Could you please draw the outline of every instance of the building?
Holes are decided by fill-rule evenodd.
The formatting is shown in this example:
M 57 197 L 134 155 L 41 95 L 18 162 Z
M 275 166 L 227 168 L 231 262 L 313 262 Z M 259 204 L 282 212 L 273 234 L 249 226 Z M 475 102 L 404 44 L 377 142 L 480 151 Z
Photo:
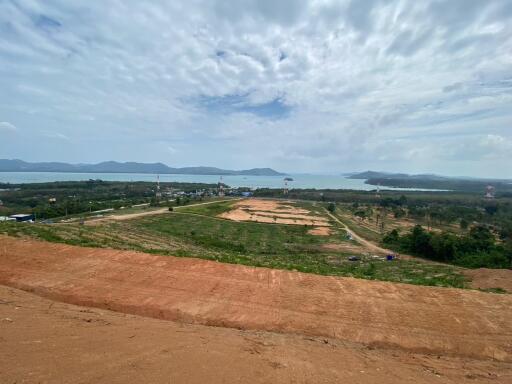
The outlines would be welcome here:
M 14 219 L 18 222 L 32 222 L 35 220 L 35 216 L 32 214 L 17 214 L 13 215 L 10 215 L 9 217 L 10 219 Z

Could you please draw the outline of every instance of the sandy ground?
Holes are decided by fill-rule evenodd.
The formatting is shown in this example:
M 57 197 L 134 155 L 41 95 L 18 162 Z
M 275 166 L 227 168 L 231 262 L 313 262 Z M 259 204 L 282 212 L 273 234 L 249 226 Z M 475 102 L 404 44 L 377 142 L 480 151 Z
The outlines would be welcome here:
M 480 268 L 480 269 L 469 270 L 465 270 L 464 273 L 467 276 L 472 279 L 472 287 L 477 288 L 485 289 L 496 288 L 500 288 L 505 290 L 510 293 L 512 293 L 512 270 L 507 270 L 503 269 L 499 270 L 493 269 Z
M 168 212 L 168 207 L 159 209 L 143 211 L 142 212 L 127 214 L 115 214 L 102 217 L 89 219 L 85 221 L 85 225 L 95 225 L 104 223 L 106 221 L 118 221 L 129 220 L 141 217 L 162 214 Z
M 512 296 L 465 290 L 429 287 L 304 274 L 296 272 L 224 264 L 197 259 L 156 256 L 136 252 L 85 248 L 4 237 L 0 237 L 0 284 L 30 291 L 39 295 L 73 304 L 83 305 L 169 320 L 250 330 L 262 330 L 325 337 L 393 350 L 492 359 L 512 362 Z
M 402 351 L 392 351 L 369 348 L 360 345 L 331 339 L 185 324 L 54 302 L 26 292 L 0 285 L 0 378 L 2 383 L 178 383 L 202 384 L 207 383 L 359 383 L 363 384 L 438 383 L 509 383 L 512 379 L 512 364 L 485 360 L 415 354 Z
M 330 228 L 326 227 L 317 227 L 310 229 L 306 232 L 309 234 L 319 236 L 328 236 L 332 233 L 331 232 Z
M 234 204 L 234 209 L 219 215 L 219 217 L 235 221 L 252 221 L 264 223 L 273 223 L 293 225 L 331 226 L 325 217 L 311 215 L 309 211 L 305 209 L 295 207 L 284 201 L 256 199 L 246 199 Z

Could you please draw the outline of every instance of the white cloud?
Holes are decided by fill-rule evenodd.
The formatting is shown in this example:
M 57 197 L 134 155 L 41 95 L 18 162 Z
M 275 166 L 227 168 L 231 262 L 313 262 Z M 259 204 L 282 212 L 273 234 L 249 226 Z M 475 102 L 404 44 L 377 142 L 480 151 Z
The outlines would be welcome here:
M 14 125 L 8 122 L 0 122 L 0 130 L 13 131 L 17 131 L 17 127 Z
M 24 126 L 25 142 L 48 137 L 25 156 L 28 160 L 43 160 L 56 154 L 51 138 L 74 139 L 58 152 L 61 161 L 100 161 L 116 155 L 116 160 L 165 161 L 170 154 L 181 164 L 193 163 L 229 167 L 269 166 L 290 171 L 342 171 L 367 168 L 472 174 L 475 160 L 482 164 L 481 169 L 512 160 L 505 150 L 495 149 L 496 155 L 492 160 L 474 149 L 492 145 L 481 143 L 493 136 L 512 141 L 510 104 L 512 96 L 512 7 L 509 0 L 481 1 L 454 0 L 430 2 L 361 0 L 269 1 L 174 1 L 101 2 L 75 1 L 36 2 L 24 0 L 0 3 L 0 115 Z M 0 150 L 8 154 L 13 142 L 2 141 Z M 84 143 L 93 143 L 98 150 L 83 152 Z M 179 143 L 174 152 L 161 142 Z M 496 148 L 505 148 L 506 144 L 493 143 Z

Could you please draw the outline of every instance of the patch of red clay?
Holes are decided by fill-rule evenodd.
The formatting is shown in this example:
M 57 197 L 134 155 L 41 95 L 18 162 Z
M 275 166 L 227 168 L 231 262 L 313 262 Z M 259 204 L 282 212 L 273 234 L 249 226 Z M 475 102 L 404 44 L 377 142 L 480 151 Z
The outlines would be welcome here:
M 398 349 L 426 353 L 512 361 L 512 296 L 491 294 L 476 291 L 418 286 L 345 278 L 320 276 L 288 271 L 240 266 L 195 259 L 158 256 L 127 251 L 85 248 L 5 237 L 0 237 L 0 283 L 64 302 L 169 320 L 242 329 L 263 330 L 326 337 L 360 343 L 373 347 Z

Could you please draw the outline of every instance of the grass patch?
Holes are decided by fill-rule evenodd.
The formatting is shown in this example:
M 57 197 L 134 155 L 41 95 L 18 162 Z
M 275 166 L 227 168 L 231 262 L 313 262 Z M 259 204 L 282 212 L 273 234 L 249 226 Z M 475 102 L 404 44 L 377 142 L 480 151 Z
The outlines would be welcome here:
M 229 209 L 232 202 L 222 202 L 215 204 L 180 208 L 180 213 L 150 216 L 112 223 L 107 222 L 92 226 L 84 226 L 77 223 L 48 225 L 20 223 L 0 223 L 0 232 L 14 236 L 28 236 L 47 241 L 93 247 L 135 250 L 155 254 L 188 257 L 195 257 L 229 263 L 291 270 L 324 275 L 343 276 L 424 285 L 452 287 L 466 287 L 466 279 L 456 267 L 408 260 L 381 261 L 362 256 L 360 261 L 353 262 L 348 260 L 349 253 L 326 249 L 321 246 L 327 243 L 341 243 L 347 240 L 345 232 L 334 226 L 331 236 L 316 236 L 307 233 L 311 226 L 286 225 L 249 222 L 236 222 L 209 217 Z
M 502 294 L 506 294 L 509 292 L 505 290 L 505 289 L 497 287 L 498 288 L 487 288 L 483 289 L 481 288 L 477 289 L 483 292 L 491 293 Z
M 214 217 L 219 215 L 232 209 L 234 203 L 237 201 L 235 200 L 231 201 L 224 201 L 216 203 L 207 204 L 191 206 L 183 206 L 175 207 L 175 209 L 182 213 L 190 213 Z

